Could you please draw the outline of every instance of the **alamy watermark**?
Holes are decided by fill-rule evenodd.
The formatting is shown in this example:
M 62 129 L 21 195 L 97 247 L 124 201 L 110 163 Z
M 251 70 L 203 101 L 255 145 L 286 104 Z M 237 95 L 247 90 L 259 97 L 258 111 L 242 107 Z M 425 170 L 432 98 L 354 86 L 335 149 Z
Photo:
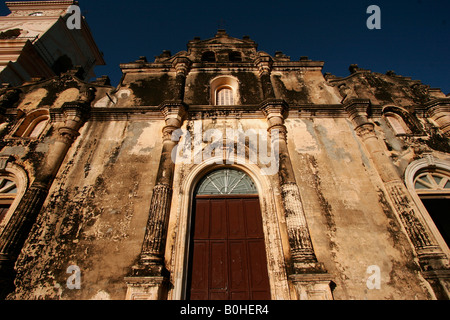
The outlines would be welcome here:
M 72 5 L 67 9 L 67 13 L 70 14 L 66 22 L 67 28 L 71 30 L 76 29 L 81 29 L 81 10 L 79 6 L 77 5 Z
M 381 10 L 379 6 L 375 5 L 371 5 L 367 8 L 366 12 L 367 14 L 371 14 L 368 18 L 366 22 L 366 24 L 367 28 L 371 30 L 376 29 L 381 29 Z
M 79 267 L 75 265 L 71 265 L 67 268 L 66 273 L 71 274 L 68 278 L 66 282 L 67 288 L 71 290 L 76 289 L 81 289 L 81 271 Z
M 377 289 L 381 289 L 381 271 L 379 266 L 375 265 L 371 265 L 367 267 L 366 273 L 371 274 L 367 279 L 366 281 L 366 285 L 369 290 Z
M 201 121 L 195 121 L 191 129 L 192 130 L 180 129 L 175 130 L 172 134 L 172 141 L 180 142 L 174 148 L 171 155 L 172 161 L 177 164 L 183 163 L 188 164 L 198 164 L 216 157 L 215 164 L 235 164 L 242 161 L 261 166 L 261 175 L 273 175 L 279 172 L 279 133 L 278 129 L 271 130 L 270 135 L 266 129 L 249 129 L 244 131 L 241 126 L 237 129 L 230 128 L 226 128 L 225 132 L 218 129 L 209 129 L 203 132 L 203 126 Z

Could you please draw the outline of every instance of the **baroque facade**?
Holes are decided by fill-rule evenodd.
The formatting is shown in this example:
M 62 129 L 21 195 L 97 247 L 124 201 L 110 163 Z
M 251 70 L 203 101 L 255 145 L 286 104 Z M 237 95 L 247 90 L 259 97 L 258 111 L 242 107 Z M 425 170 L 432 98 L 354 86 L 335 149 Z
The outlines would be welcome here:
M 301 57 L 297 62 L 279 51 L 272 55 L 259 51 L 255 42 L 246 36 L 238 40 L 220 29 L 213 38 L 189 40 L 186 50 L 174 54 L 165 50 L 150 63 L 145 57 L 120 65 L 124 76 L 118 86 L 113 88 L 105 77 L 87 83 L 72 69 L 62 75 L 2 89 L 0 100 L 1 124 L 0 166 L 1 188 L 0 258 L 4 298 L 11 299 L 351 299 L 449 299 L 449 288 L 448 206 L 450 194 L 450 98 L 438 90 L 390 71 L 383 75 L 351 65 L 347 78 L 322 73 L 323 62 Z

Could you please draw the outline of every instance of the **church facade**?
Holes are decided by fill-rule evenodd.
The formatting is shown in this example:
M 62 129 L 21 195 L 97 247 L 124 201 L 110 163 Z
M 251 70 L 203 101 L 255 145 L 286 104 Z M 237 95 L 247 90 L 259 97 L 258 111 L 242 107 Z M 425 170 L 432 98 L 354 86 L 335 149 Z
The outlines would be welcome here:
M 259 50 L 250 37 L 234 38 L 221 29 L 210 39 L 195 38 L 187 43 L 187 50 L 174 54 L 165 50 L 151 62 L 144 57 L 120 65 L 124 76 L 117 87 L 112 87 L 105 76 L 89 83 L 81 79 L 76 67 L 61 75 L 1 90 L 0 200 L 1 205 L 0 250 L 2 294 L 5 299 L 207 299 L 337 299 L 448 299 L 450 290 L 448 205 L 450 200 L 450 98 L 440 91 L 391 71 L 381 74 L 352 65 L 346 78 L 322 73 L 324 63 L 303 57 L 295 61 L 281 52 L 271 55 Z

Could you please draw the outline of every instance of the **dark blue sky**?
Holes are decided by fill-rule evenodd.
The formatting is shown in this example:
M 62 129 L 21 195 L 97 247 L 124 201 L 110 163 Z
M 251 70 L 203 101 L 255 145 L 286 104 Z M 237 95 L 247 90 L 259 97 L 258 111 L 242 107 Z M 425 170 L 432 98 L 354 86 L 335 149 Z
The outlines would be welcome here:
M 445 94 L 450 93 L 450 33 L 450 0 L 368 1 L 362 0 L 319 1 L 283 0 L 272 1 L 260 0 L 195 1 L 131 0 L 126 1 L 104 0 L 79 0 L 82 13 L 86 18 L 96 41 L 105 58 L 107 66 L 96 68 L 97 75 L 108 75 L 116 86 L 121 76 L 119 64 L 133 61 L 144 55 L 150 62 L 165 49 L 173 53 L 186 49 L 187 42 L 197 36 L 204 39 L 213 37 L 219 27 L 225 29 L 229 35 L 240 38 L 245 34 L 258 43 L 258 49 L 271 54 L 281 51 L 295 60 L 307 55 L 310 59 L 325 61 L 324 71 L 339 76 L 347 76 L 349 65 L 355 63 L 363 68 L 382 73 L 392 69 L 398 74 L 411 77 L 435 88 L 441 88 Z M 377 4 L 381 9 L 381 30 L 369 30 L 366 26 L 366 20 L 371 15 L 366 13 L 367 6 Z M 3 3 L 1 10 L 2 15 L 8 11 Z

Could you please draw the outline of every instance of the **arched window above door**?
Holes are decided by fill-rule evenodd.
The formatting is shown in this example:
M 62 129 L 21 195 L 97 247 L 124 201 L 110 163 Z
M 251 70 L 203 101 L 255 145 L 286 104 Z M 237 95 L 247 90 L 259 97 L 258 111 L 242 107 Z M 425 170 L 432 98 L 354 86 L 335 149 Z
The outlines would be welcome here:
M 427 154 L 424 158 L 412 162 L 405 171 L 405 182 L 431 231 L 435 236 L 441 247 L 448 253 L 450 253 L 449 249 L 450 245 L 450 216 L 448 208 L 450 207 L 450 163 L 436 158 Z
M 221 195 L 244 194 L 257 194 L 258 192 L 254 183 L 250 177 L 245 173 L 239 170 L 231 169 L 220 169 L 207 174 L 200 182 L 196 194 L 199 195 Z
M 425 171 L 425 172 L 418 174 L 415 179 L 414 182 L 415 189 L 418 194 L 423 196 L 428 195 L 439 194 L 443 194 L 441 195 L 448 194 L 450 197 L 450 177 L 443 172 L 435 172 Z

